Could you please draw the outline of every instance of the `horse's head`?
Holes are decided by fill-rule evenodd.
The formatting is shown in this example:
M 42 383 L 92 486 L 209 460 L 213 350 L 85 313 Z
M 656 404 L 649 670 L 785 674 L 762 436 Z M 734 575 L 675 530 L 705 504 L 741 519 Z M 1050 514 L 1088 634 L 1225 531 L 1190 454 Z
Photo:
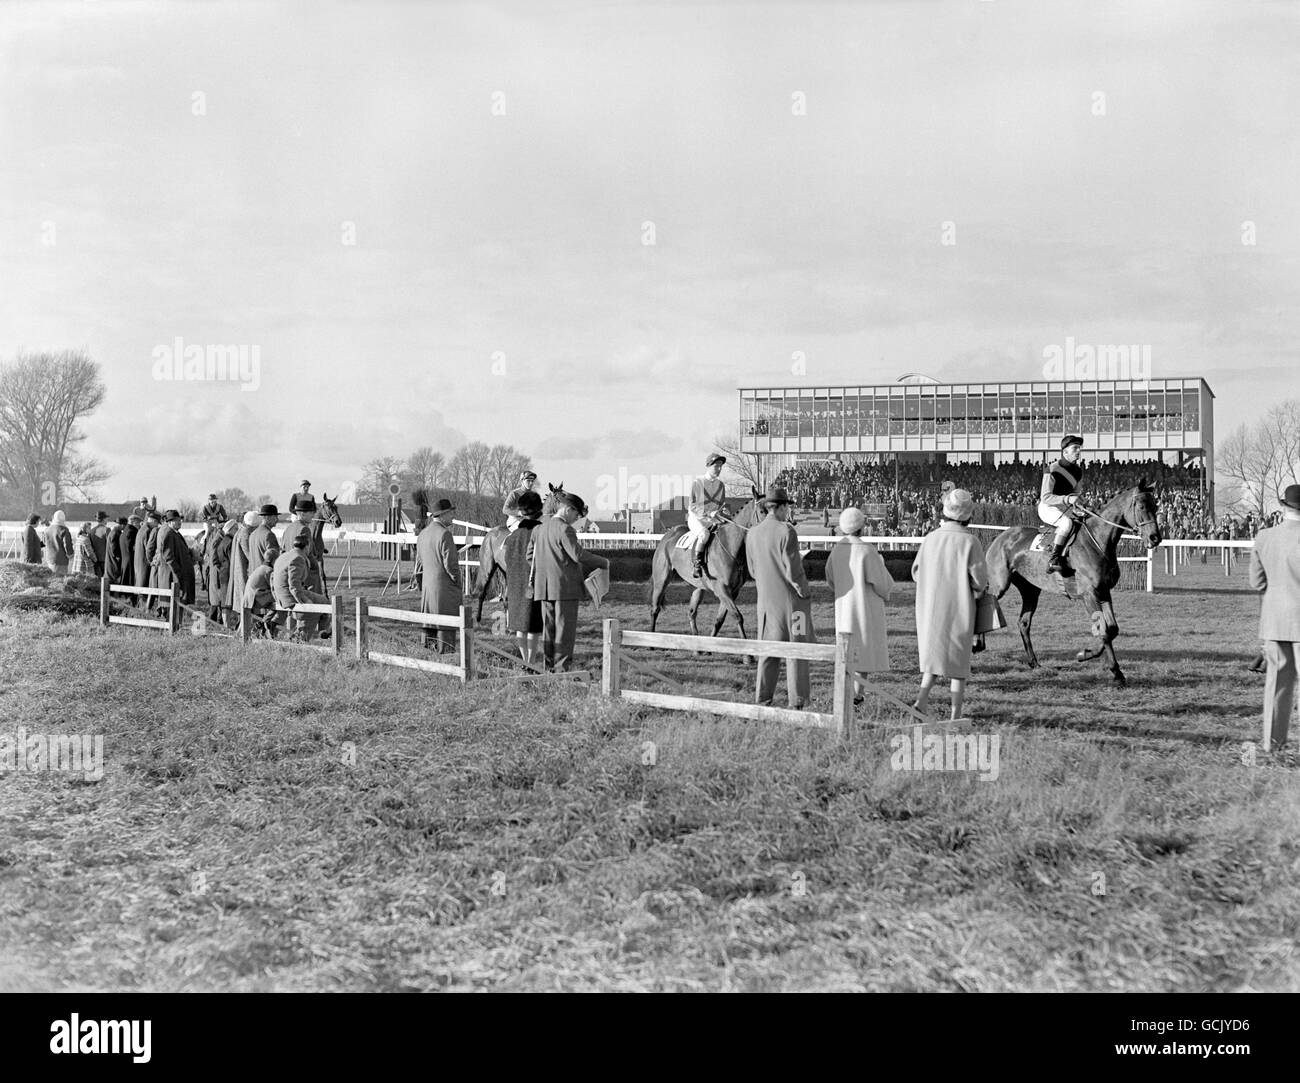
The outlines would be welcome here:
M 1139 535 L 1149 548 L 1154 548 L 1160 545 L 1162 540 L 1157 518 L 1157 512 L 1154 488 L 1144 478 L 1140 478 L 1137 486 L 1129 490 L 1125 494 L 1121 521 L 1135 533 Z
M 751 485 L 752 498 L 736 514 L 732 519 L 736 524 L 745 527 L 750 527 L 754 525 L 765 517 L 765 512 L 760 504 L 765 494 Z
M 548 516 L 553 516 L 557 506 L 559 497 L 565 493 L 563 480 L 558 486 L 548 482 L 548 494 L 544 502 L 543 511 L 543 515 Z
M 342 517 L 338 510 L 335 500 L 331 498 L 324 492 L 322 494 L 322 505 L 323 519 L 333 527 L 337 529 L 342 527 L 343 523 Z

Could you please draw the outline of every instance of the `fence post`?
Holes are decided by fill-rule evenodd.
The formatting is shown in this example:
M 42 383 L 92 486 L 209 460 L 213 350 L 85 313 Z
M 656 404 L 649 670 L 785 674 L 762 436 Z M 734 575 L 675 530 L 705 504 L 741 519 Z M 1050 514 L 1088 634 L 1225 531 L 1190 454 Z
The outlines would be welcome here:
M 1154 571 L 1154 557 L 1152 552 L 1148 550 L 1146 565 L 1146 592 L 1150 593 L 1153 592 Z
M 343 601 L 341 596 L 336 594 L 331 598 L 332 618 L 332 646 L 335 657 L 341 656 L 343 648 Z
M 366 661 L 368 657 L 367 610 L 366 599 L 358 596 L 355 600 L 356 614 L 356 656 L 359 661 Z
M 459 609 L 460 634 L 459 636 L 460 666 L 462 670 L 462 682 L 468 682 L 474 678 L 473 647 L 473 632 L 470 625 L 468 607 L 462 604 Z
M 105 626 L 109 625 L 110 604 L 109 593 L 109 582 L 107 576 L 101 576 L 100 603 L 100 622 Z
M 179 607 L 178 586 L 174 578 L 170 586 L 168 616 L 169 627 L 168 634 L 173 636 L 177 633 L 179 625 Z
M 851 649 L 850 636 L 846 633 L 836 634 L 833 679 L 833 716 L 836 734 L 841 738 L 848 738 L 853 720 L 853 679 L 849 668 Z
M 602 692 L 604 696 L 617 698 L 621 697 L 621 625 L 618 619 L 609 618 L 603 621 L 602 670 Z
M 240 631 L 240 637 L 243 644 L 248 644 L 251 639 L 252 617 L 251 609 L 241 606 Z

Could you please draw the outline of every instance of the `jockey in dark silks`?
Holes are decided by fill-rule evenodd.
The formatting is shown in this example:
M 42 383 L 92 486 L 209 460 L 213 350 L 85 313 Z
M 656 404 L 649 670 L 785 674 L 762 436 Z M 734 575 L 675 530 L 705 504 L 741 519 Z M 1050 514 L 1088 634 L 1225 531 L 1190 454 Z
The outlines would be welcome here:
M 1046 467 L 1043 477 L 1038 513 L 1043 522 L 1056 528 L 1053 549 L 1046 569 L 1049 574 L 1062 572 L 1062 554 L 1079 522 L 1070 512 L 1078 503 L 1077 491 L 1082 478 L 1083 468 L 1079 461 L 1083 445 L 1082 437 L 1068 434 L 1062 441 L 1062 455 L 1055 464 Z

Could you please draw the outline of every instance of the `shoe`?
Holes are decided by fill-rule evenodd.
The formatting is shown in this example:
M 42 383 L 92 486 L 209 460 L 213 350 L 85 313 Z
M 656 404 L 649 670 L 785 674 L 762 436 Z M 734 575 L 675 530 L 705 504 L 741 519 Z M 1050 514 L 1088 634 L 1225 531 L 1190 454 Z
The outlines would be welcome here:
M 703 579 L 705 573 L 702 560 L 696 559 L 693 563 L 693 573 L 694 577 Z

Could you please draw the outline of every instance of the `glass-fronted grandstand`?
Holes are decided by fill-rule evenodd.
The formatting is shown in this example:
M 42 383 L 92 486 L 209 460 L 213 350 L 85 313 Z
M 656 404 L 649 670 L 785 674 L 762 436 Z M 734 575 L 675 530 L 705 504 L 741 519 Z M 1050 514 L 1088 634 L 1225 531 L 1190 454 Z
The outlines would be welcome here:
M 1207 496 L 1213 500 L 1213 392 L 1202 378 L 1045 382 L 943 383 L 910 376 L 904 382 L 846 387 L 740 388 L 740 450 L 756 455 L 765 481 L 784 469 L 815 460 L 931 462 L 978 461 L 990 464 L 1056 457 L 1063 435 L 1076 432 L 1086 440 L 1086 458 L 1108 460 L 1153 459 L 1197 470 Z

